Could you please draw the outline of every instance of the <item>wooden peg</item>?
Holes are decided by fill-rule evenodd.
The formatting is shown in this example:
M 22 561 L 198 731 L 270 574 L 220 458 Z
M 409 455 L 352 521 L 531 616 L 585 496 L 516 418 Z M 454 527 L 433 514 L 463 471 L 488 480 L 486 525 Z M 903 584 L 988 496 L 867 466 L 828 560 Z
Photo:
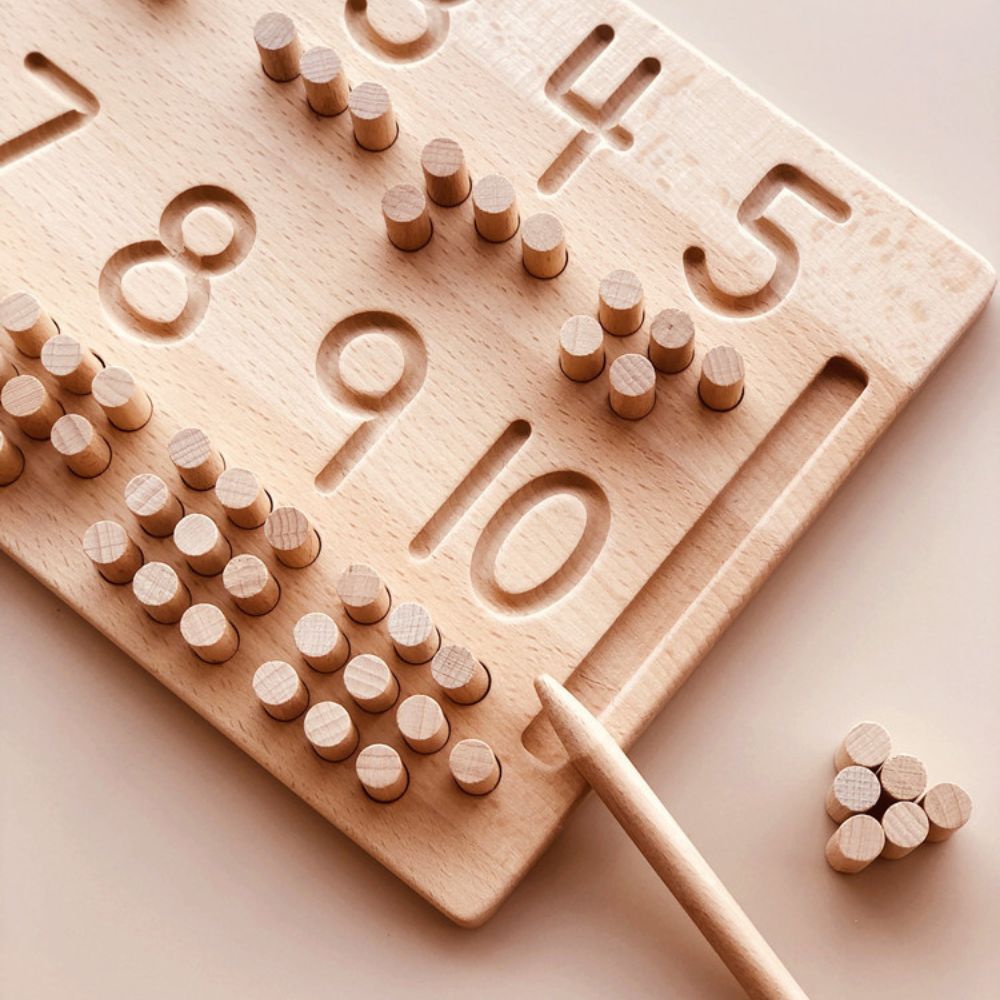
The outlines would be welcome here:
M 611 366 L 609 374 L 609 399 L 612 410 L 619 416 L 632 420 L 642 419 L 651 411 L 655 402 L 656 384 L 656 373 L 651 363 L 645 356 L 637 354 L 625 354 L 618 357 Z
M 885 844 L 880 856 L 887 859 L 899 859 L 905 857 L 922 844 L 927 838 L 929 827 L 928 817 L 923 809 L 913 801 L 895 802 L 887 808 L 882 817 L 881 822 L 885 839 Z
M 75 338 L 66 334 L 59 334 L 46 341 L 41 350 L 41 362 L 46 371 L 66 390 L 76 394 L 83 395 L 90 394 L 93 380 L 103 367 L 96 355 Z
M 927 776 L 924 764 L 915 756 L 903 754 L 893 754 L 886 759 L 879 772 L 882 788 L 888 798 L 897 801 L 911 801 L 920 798 L 926 788 Z
M 121 525 L 114 521 L 104 520 L 96 522 L 88 527 L 83 537 L 83 549 L 101 575 L 109 582 L 116 584 L 122 584 L 130 582 L 143 562 L 143 555 L 139 547 L 135 544 Z
M 321 701 L 309 708 L 304 719 L 304 731 L 307 739 L 315 752 L 324 759 L 336 762 L 344 760 L 353 753 L 359 743 L 359 734 L 347 710 L 337 702 L 329 701 Z
M 372 82 L 362 82 L 350 92 L 348 103 L 355 139 L 362 148 L 371 151 L 382 151 L 394 143 L 398 133 L 398 128 L 388 91 L 380 84 Z
M 837 769 L 841 770 L 852 765 L 857 765 L 873 769 L 879 768 L 891 754 L 891 741 L 889 733 L 877 722 L 863 721 L 852 727 L 836 751 L 834 761 Z
M 339 56 L 333 49 L 326 47 L 314 47 L 305 52 L 301 58 L 301 72 L 307 101 L 312 110 L 323 116 L 333 116 L 341 114 L 348 107 L 349 84 Z
M 173 535 L 174 542 L 193 572 L 203 576 L 215 576 L 223 572 L 232 555 L 231 545 L 212 518 L 202 513 L 189 513 L 176 524 Z
M 656 370 L 670 374 L 678 373 L 688 367 L 693 359 L 695 350 L 695 332 L 694 325 L 688 313 L 675 309 L 663 309 L 651 321 L 648 355 Z
M 635 273 L 628 270 L 621 269 L 610 272 L 602 279 L 599 286 L 599 306 L 598 313 L 601 326 L 609 333 L 615 336 L 626 336 L 635 332 L 641 327 L 644 316 L 644 296 L 641 281 Z
M 307 663 L 313 668 L 322 672 L 333 672 L 340 669 L 348 660 L 350 653 L 350 643 L 346 636 L 329 615 L 321 612 L 311 612 L 300 618 L 294 627 L 293 636 L 296 647 Z
M 387 803 L 399 799 L 406 791 L 409 781 L 408 772 L 397 751 L 385 744 L 371 744 L 361 751 L 356 761 L 356 772 L 359 780 L 366 793 L 375 801 Z
M 91 387 L 94 399 L 99 403 L 111 424 L 120 430 L 127 431 L 134 431 L 144 427 L 151 417 L 153 408 L 150 398 L 138 385 L 130 372 L 120 367 L 110 367 L 101 370 L 92 380 Z
M 409 602 L 397 605 L 390 614 L 388 621 L 388 631 L 398 656 L 409 663 L 420 664 L 429 661 L 437 651 L 440 645 L 440 635 L 426 608 L 419 604 Z
M 0 351 L 0 391 L 12 379 L 18 376 L 19 371 L 15 364 Z
M 50 436 L 52 427 L 63 412 L 61 404 L 49 394 L 42 383 L 33 375 L 19 375 L 7 382 L 0 391 L 0 405 L 14 420 L 25 435 L 36 440 L 47 440 Z
M 29 357 L 38 358 L 46 341 L 59 333 L 58 327 L 33 295 L 25 291 L 18 291 L 8 296 L 0 302 L 0 322 L 19 351 Z
M 264 710 L 273 718 L 279 721 L 291 721 L 303 713 L 309 702 L 309 692 L 296 670 L 288 662 L 273 660 L 261 664 L 256 671 L 252 680 L 253 691 Z
M 381 620 L 389 611 L 391 600 L 389 592 L 376 570 L 366 564 L 351 564 L 340 576 L 337 582 L 337 593 L 346 612 L 352 620 L 362 624 L 372 624 Z
M 191 595 L 172 567 L 162 562 L 151 562 L 143 565 L 136 572 L 132 582 L 134 595 L 150 617 L 155 621 L 166 624 L 176 623 L 191 604 Z
M 483 177 L 474 184 L 472 191 L 474 222 L 477 233 L 485 240 L 496 243 L 505 242 L 514 236 L 519 226 L 519 216 L 514 188 L 508 179 L 496 174 L 491 174 Z
M 501 773 L 499 763 L 491 747 L 480 739 L 464 739 L 454 746 L 449 757 L 449 768 L 454 780 L 463 791 L 472 795 L 485 795 L 494 790 L 500 779 Z
M 435 138 L 423 147 L 421 161 L 428 197 L 437 204 L 446 207 L 457 206 L 467 198 L 471 190 L 471 180 L 462 148 L 455 140 L 448 138 Z
M 343 679 L 346 690 L 359 707 L 369 712 L 378 713 L 385 711 L 396 702 L 399 692 L 398 681 L 384 660 L 373 654 L 361 654 L 352 658 L 345 668 Z
M 420 249 L 429 242 L 433 229 L 428 211 L 424 193 L 413 185 L 401 184 L 388 189 L 382 199 L 381 205 L 388 237 L 391 243 L 399 249 L 410 252 Z
M 842 822 L 853 814 L 863 813 L 874 807 L 878 801 L 881 793 L 881 786 L 877 775 L 868 768 L 852 765 L 837 773 L 827 793 L 826 800 L 826 810 L 831 819 L 838 823 Z
M 219 474 L 215 484 L 216 496 L 231 522 L 241 528 L 250 529 L 259 527 L 264 523 L 271 508 L 271 500 L 252 471 L 239 468 L 225 469 Z
M 301 47 L 293 21 L 285 14 L 271 11 L 259 18 L 255 25 L 254 36 L 264 72 L 275 81 L 286 82 L 294 79 L 299 73 L 299 67 Z
M 282 506 L 274 509 L 267 517 L 264 529 L 266 537 L 279 561 L 292 568 L 302 568 L 314 562 L 320 552 L 320 540 L 305 514 L 297 508 L 289 506 Z
M 565 269 L 568 261 L 565 234 L 562 224 L 555 216 L 548 213 L 540 213 L 527 218 L 522 227 L 522 257 L 524 266 L 529 273 L 537 278 L 548 279 L 556 277 Z
M 53 425 L 51 431 L 51 442 L 54 448 L 63 458 L 67 466 L 73 473 L 82 478 L 93 478 L 104 472 L 111 463 L 111 448 L 105 439 L 97 433 L 90 421 L 80 414 L 72 413 L 61 416 Z
M 22 451 L 0 430 L 0 487 L 9 485 L 19 478 L 24 468 L 24 457 Z
M 971 797 L 962 787 L 952 783 L 939 783 L 929 789 L 921 801 L 922 807 L 929 821 L 928 842 L 941 842 L 948 839 L 970 819 L 972 808 Z
M 143 473 L 134 477 L 125 485 L 124 496 L 126 505 L 143 529 L 149 534 L 155 537 L 166 537 L 172 534 L 177 524 L 184 515 L 184 506 L 159 476 L 151 473 Z
M 744 392 L 744 366 L 742 358 L 735 349 L 727 345 L 720 345 L 711 349 L 704 358 L 699 384 L 699 395 L 705 406 L 717 411 L 726 411 L 734 408 L 742 399 Z
M 432 677 L 450 700 L 460 704 L 472 704 L 481 700 L 487 693 L 491 683 L 489 673 L 485 667 L 466 647 L 457 645 L 443 645 L 434 657 L 431 666 Z
M 204 431 L 196 427 L 189 427 L 176 432 L 168 442 L 168 454 L 185 484 L 195 490 L 204 491 L 214 488 L 225 467 L 225 463 L 221 455 L 213 446 Z
M 205 603 L 191 605 L 183 614 L 180 620 L 180 629 L 182 637 L 197 657 L 205 662 L 214 664 L 228 661 L 239 649 L 239 635 L 236 629 L 216 605 Z
M 605 352 L 602 326 L 591 317 L 583 315 L 575 315 L 566 320 L 560 331 L 560 367 L 564 374 L 571 379 L 578 382 L 590 381 L 600 374 L 605 364 Z
M 427 695 L 417 694 L 406 698 L 397 709 L 396 720 L 400 732 L 411 749 L 419 753 L 430 754 L 439 751 L 449 739 L 450 729 L 448 721 L 438 702 Z
M 241 554 L 230 559 L 223 571 L 223 585 L 239 609 L 248 615 L 257 616 L 269 613 L 277 604 L 280 594 L 280 587 L 263 561 L 256 556 L 249 554 Z
M 860 814 L 848 818 L 840 825 L 827 842 L 825 852 L 828 863 L 837 872 L 851 874 L 861 871 L 880 855 L 885 844 L 885 836 L 881 825 L 878 820 L 868 814 Z

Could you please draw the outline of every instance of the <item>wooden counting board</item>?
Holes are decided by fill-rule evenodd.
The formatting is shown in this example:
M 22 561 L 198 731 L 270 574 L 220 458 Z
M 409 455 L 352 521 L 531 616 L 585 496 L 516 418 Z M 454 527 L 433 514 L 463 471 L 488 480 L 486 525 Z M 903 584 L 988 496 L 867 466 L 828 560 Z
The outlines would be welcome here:
M 288 0 L 302 47 L 333 47 L 353 88 L 368 80 L 385 86 L 398 120 L 398 139 L 378 153 L 354 142 L 350 112 L 323 117 L 308 108 L 300 79 L 280 83 L 263 74 L 253 38 L 258 11 L 232 0 L 0 3 L 7 35 L 0 126 L 2 294 L 24 288 L 106 365 L 126 367 L 154 403 L 150 422 L 131 432 L 113 427 L 92 395 L 72 395 L 5 339 L 5 360 L 40 379 L 65 410 L 87 416 L 111 448 L 111 466 L 90 480 L 73 475 L 49 442 L 31 440 L 2 412 L 0 430 L 24 455 L 24 473 L 0 492 L 0 545 L 221 731 L 452 919 L 471 926 L 487 919 L 552 839 L 583 788 L 539 715 L 531 680 L 544 668 L 576 693 L 626 746 L 642 731 L 986 302 L 995 278 L 982 259 L 627 3 L 457 0 Z M 569 263 L 559 277 L 540 281 L 521 265 L 520 234 L 500 244 L 476 236 L 471 202 L 429 208 L 434 232 L 424 248 L 406 254 L 387 240 L 380 201 L 393 184 L 422 186 L 421 149 L 439 135 L 459 142 L 474 180 L 495 172 L 512 182 L 522 223 L 545 211 L 565 226 Z M 215 666 L 192 655 L 177 625 L 152 622 L 128 587 L 106 583 L 80 547 L 86 527 L 104 518 L 121 522 L 148 561 L 169 563 L 197 601 L 218 605 L 238 633 L 239 651 Z M 189 512 L 212 517 L 234 553 L 259 555 L 281 586 L 276 608 L 256 617 L 239 610 L 218 577 L 194 574 L 172 539 L 145 534 L 124 506 L 124 485 L 141 472 L 160 475 Z M 470 706 L 445 698 L 428 667 L 398 657 L 383 621 L 356 624 L 337 600 L 336 580 L 348 563 L 371 564 L 386 582 L 394 605 L 422 603 L 445 642 L 466 645 L 490 673 L 489 693 Z M 185 427 L 203 428 L 227 466 L 254 471 L 275 503 L 295 505 L 320 535 L 319 558 L 300 569 L 277 560 L 263 530 L 230 523 L 214 493 L 185 486 L 168 456 L 167 441 Z M 261 708 L 250 682 L 263 662 L 292 663 L 314 704 L 329 699 L 348 708 L 362 748 L 382 742 L 398 750 L 410 786 L 394 803 L 378 803 L 361 791 L 354 762 L 324 760 L 307 744 L 301 718 L 280 722 Z M 398 733 L 395 709 L 369 714 L 352 703 L 341 671 L 313 670 L 295 650 L 293 627 L 308 612 L 328 613 L 349 638 L 352 653 L 381 655 L 400 682 L 399 699 L 428 694 L 442 705 L 450 730 L 442 751 L 417 754 Z M 575 383 L 559 370 L 559 331 L 570 315 L 596 315 L 600 278 L 619 267 L 636 272 L 645 290 L 645 321 L 635 334 L 603 337 L 606 367 L 592 382 Z M 689 312 L 696 330 L 696 359 L 684 372 L 656 375 L 655 406 L 642 420 L 624 420 L 608 407 L 610 365 L 621 353 L 646 354 L 651 317 L 666 307 Z M 746 366 L 746 396 L 728 413 L 707 408 L 697 394 L 706 351 L 723 343 L 736 347 Z M 500 784 L 483 796 L 464 793 L 449 775 L 449 750 L 465 738 L 485 740 L 501 762 Z

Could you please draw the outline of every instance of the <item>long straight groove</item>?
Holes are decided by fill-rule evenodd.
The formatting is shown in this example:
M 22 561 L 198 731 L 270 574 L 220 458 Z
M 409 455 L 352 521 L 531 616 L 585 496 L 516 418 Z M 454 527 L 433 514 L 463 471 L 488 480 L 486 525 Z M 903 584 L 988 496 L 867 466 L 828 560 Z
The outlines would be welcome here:
M 514 420 L 488 449 L 412 540 L 409 547 L 411 555 L 419 559 L 426 559 L 436 550 L 461 519 L 527 442 L 531 433 L 530 424 L 524 420 Z
M 618 617 L 563 683 L 595 714 L 599 714 L 635 673 L 660 652 L 670 633 L 732 555 L 763 518 L 861 394 L 867 381 L 863 373 L 844 359 L 834 358 L 824 366 L 659 566 Z M 524 746 L 538 758 L 551 764 L 564 758 L 559 743 L 547 721 L 537 715 L 521 735 Z

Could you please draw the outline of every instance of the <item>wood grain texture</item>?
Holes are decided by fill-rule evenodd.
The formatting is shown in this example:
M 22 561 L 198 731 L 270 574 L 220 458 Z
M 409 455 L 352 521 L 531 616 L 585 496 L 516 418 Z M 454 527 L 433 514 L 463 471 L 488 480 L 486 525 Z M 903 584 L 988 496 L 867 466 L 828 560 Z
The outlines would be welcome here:
M 252 34 L 256 13 L 228 0 L 165 8 L 151 0 L 98 9 L 82 0 L 54 0 L 40 12 L 0 0 L 8 35 L 2 61 L 10 93 L 0 113 L 0 143 L 40 123 L 24 56 L 38 49 L 79 83 L 87 111 L 76 130 L 6 163 L 0 237 L 9 251 L 0 294 L 28 289 L 64 329 L 107 363 L 130 371 L 154 404 L 148 424 L 130 434 L 115 427 L 92 396 L 68 397 L 38 362 L 4 345 L 7 355 L 109 440 L 113 464 L 94 481 L 71 477 L 50 445 L 31 441 L 2 413 L 0 430 L 25 456 L 24 472 L 0 493 L 0 545 L 218 728 L 454 920 L 471 925 L 486 920 L 550 842 L 582 788 L 538 716 L 531 680 L 540 665 L 570 687 L 624 745 L 646 726 L 986 302 L 994 274 L 976 255 L 627 3 L 583 0 L 553 16 L 550 5 L 464 3 L 450 8 L 447 44 L 374 57 L 327 4 L 305 0 L 293 12 L 304 45 L 327 44 L 341 54 L 348 78 L 390 87 L 399 138 L 378 155 L 355 144 L 349 116 L 317 117 L 297 84 L 279 84 L 262 73 Z M 394 602 L 423 602 L 446 643 L 466 645 L 492 674 L 491 691 L 473 706 L 447 704 L 451 735 L 442 753 L 417 756 L 397 734 L 393 712 L 362 713 L 344 687 L 346 671 L 307 675 L 313 696 L 350 707 L 362 742 L 394 746 L 411 778 L 407 792 L 388 806 L 364 796 L 352 766 L 319 759 L 298 724 L 279 725 L 258 708 L 249 682 L 262 661 L 296 658 L 292 627 L 307 611 L 324 610 L 350 638 L 353 653 L 382 657 L 406 696 L 440 692 L 430 673 L 398 658 L 384 622 L 362 626 L 337 604 L 336 581 L 350 563 L 375 566 Z M 280 563 L 261 529 L 228 530 L 235 553 L 258 556 L 282 587 L 279 603 L 263 617 L 246 616 L 217 578 L 192 575 L 169 538 L 152 538 L 131 521 L 123 487 L 142 472 L 160 476 L 186 508 L 226 523 L 214 492 L 191 489 L 169 458 L 167 441 L 185 427 L 201 427 L 230 466 L 251 469 L 279 505 L 298 508 L 323 537 L 317 559 L 300 570 Z M 600 277 L 625 266 L 641 278 L 648 315 L 682 308 L 698 330 L 693 364 L 677 375 L 657 375 L 657 405 L 643 421 L 625 423 L 609 409 L 607 375 L 577 384 L 559 372 L 554 345 L 567 317 L 595 312 Z M 461 144 L 472 177 L 506 176 L 517 199 L 502 219 L 553 213 L 568 233 L 569 266 L 551 282 L 525 273 L 520 245 L 479 238 L 476 195 L 454 209 L 431 208 L 435 236 L 420 253 L 402 254 L 387 241 L 379 200 L 392 185 L 421 183 L 420 150 L 440 134 Z M 238 628 L 238 650 L 216 668 L 191 654 L 178 627 L 153 624 L 128 587 L 110 587 L 88 563 L 79 542 L 89 524 L 112 518 L 127 526 L 148 559 L 172 565 L 198 605 L 212 604 Z M 706 351 L 724 342 L 741 353 L 749 386 L 742 404 L 723 415 L 698 404 L 696 383 Z M 486 740 L 504 766 L 500 785 L 480 800 L 460 795 L 448 770 L 448 747 L 466 737 Z M 632 145 L 616 148 L 598 123 L 574 117 L 584 100 L 599 105 L 639 65 L 634 99 L 613 110 Z M 342 356 L 371 343 L 399 379 L 358 385 Z M 583 512 L 569 540 L 531 512 L 551 502 Z M 648 323 L 630 337 L 605 338 L 609 366 L 622 353 L 646 353 Z M 503 551 L 534 552 L 517 585 L 494 565 Z M 598 26 L 611 44 L 580 49 Z

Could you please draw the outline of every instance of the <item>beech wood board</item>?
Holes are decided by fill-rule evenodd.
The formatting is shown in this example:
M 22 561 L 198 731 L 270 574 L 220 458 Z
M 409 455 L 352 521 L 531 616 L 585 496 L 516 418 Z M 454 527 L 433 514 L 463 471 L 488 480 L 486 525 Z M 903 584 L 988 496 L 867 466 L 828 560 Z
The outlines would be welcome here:
M 25 474 L 0 493 L 0 546 L 208 720 L 454 921 L 475 926 L 494 911 L 553 838 L 583 788 L 538 713 L 532 678 L 543 670 L 565 682 L 627 746 L 642 731 L 987 301 L 995 278 L 985 261 L 631 5 L 612 1 L 287 2 L 305 48 L 326 44 L 339 51 L 352 85 L 370 79 L 387 86 L 399 119 L 399 140 L 382 154 L 355 145 L 348 114 L 322 119 L 307 108 L 300 80 L 280 85 L 262 74 L 252 36 L 259 10 L 231 0 L 2 3 L 7 42 L 1 55 L 7 98 L 0 106 L 2 292 L 31 289 L 65 331 L 135 374 L 155 402 L 150 425 L 130 435 L 110 428 L 93 399 L 58 393 L 65 408 L 88 415 L 113 446 L 112 466 L 96 480 L 75 479 L 47 443 L 29 441 L 1 414 L 0 427 L 26 454 Z M 474 179 L 496 171 L 513 181 L 522 217 L 549 210 L 566 225 L 570 265 L 556 280 L 537 281 L 521 268 L 518 238 L 495 246 L 474 235 L 471 204 L 431 209 L 435 235 L 422 251 L 402 254 L 388 243 L 378 205 L 391 184 L 421 182 L 419 150 L 437 135 L 462 144 Z M 667 306 L 690 311 L 698 333 L 695 363 L 680 375 L 659 375 L 654 411 L 636 423 L 618 419 L 607 406 L 607 372 L 589 384 L 573 384 L 558 370 L 558 329 L 570 314 L 596 312 L 599 278 L 620 266 L 636 271 L 646 287 L 646 323 L 634 336 L 605 339 L 609 357 L 646 348 L 650 317 Z M 172 563 L 196 597 L 224 607 L 242 637 L 238 654 L 220 667 L 196 660 L 174 627 L 152 623 L 127 588 L 105 584 L 80 550 L 84 528 L 99 518 L 120 519 L 150 558 Z M 143 470 L 161 474 L 191 510 L 216 517 L 237 552 L 259 553 L 274 570 L 283 594 L 273 613 L 251 619 L 228 602 L 220 579 L 192 575 L 169 539 L 150 539 L 128 517 L 122 486 Z M 447 640 L 467 644 L 492 672 L 492 689 L 481 703 L 463 708 L 440 697 L 427 666 L 409 666 L 393 655 L 384 625 L 351 625 L 334 596 L 338 572 L 355 560 L 376 566 L 396 600 L 425 603 Z M 166 456 L 166 439 L 191 424 L 204 428 L 230 465 L 253 469 L 273 497 L 306 510 L 323 538 L 318 562 L 299 571 L 275 563 L 261 532 L 229 525 L 213 495 L 184 488 Z M 330 697 L 348 706 L 365 744 L 384 740 L 399 749 L 412 775 L 409 791 L 393 805 L 377 804 L 361 793 L 352 762 L 323 762 L 305 743 L 301 722 L 277 723 L 255 703 L 249 679 L 266 659 L 293 661 L 315 701 Z M 427 757 L 409 751 L 395 730 L 393 710 L 377 717 L 354 709 L 340 675 L 313 672 L 295 654 L 291 627 L 304 612 L 328 611 L 347 631 L 354 651 L 382 654 L 399 678 L 403 692 L 439 697 L 452 725 L 447 748 Z M 746 359 L 746 398 L 730 413 L 710 412 L 696 398 L 701 358 L 718 343 L 733 344 Z M 447 751 L 466 736 L 487 740 L 503 764 L 499 787 L 481 799 L 461 793 L 448 775 Z M 185 223 L 217 224 L 222 213 L 237 233 L 227 252 L 199 260 L 183 249 Z M 348 390 L 337 374 L 342 347 L 359 380 L 403 365 L 398 385 L 381 398 Z M 42 370 L 4 343 L 21 372 Z

